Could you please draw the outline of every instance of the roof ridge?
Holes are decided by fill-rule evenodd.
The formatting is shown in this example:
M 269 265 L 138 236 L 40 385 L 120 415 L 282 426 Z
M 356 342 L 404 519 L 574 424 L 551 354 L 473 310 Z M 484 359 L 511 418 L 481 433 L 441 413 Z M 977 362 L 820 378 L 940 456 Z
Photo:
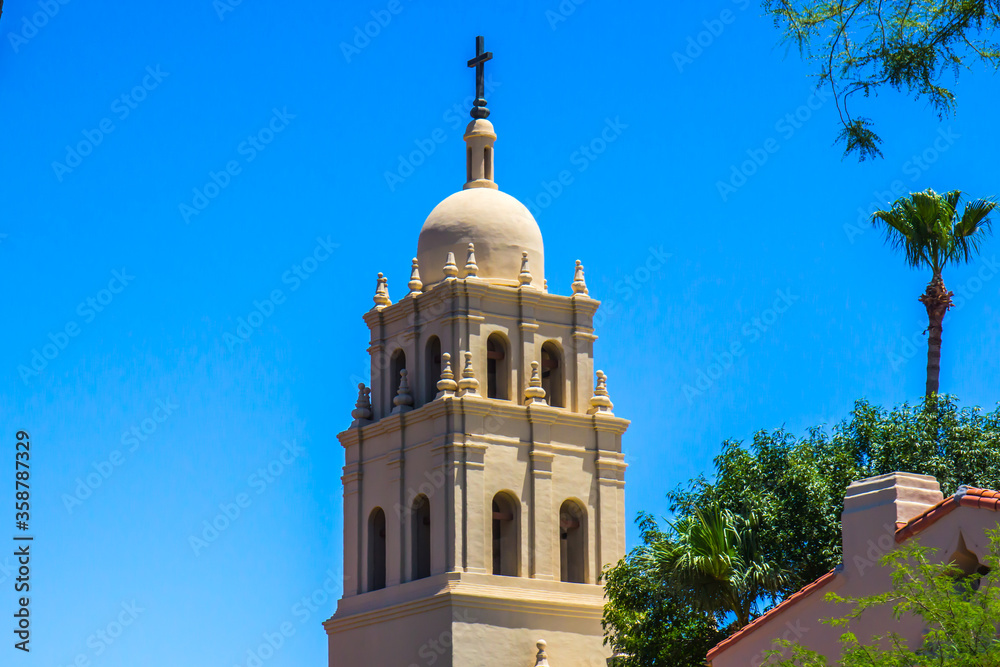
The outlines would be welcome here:
M 954 494 L 943 499 L 897 528 L 895 535 L 895 542 L 900 543 L 924 530 L 944 516 L 961 506 L 1000 511 L 1000 492 L 994 490 L 964 485 L 960 485 Z

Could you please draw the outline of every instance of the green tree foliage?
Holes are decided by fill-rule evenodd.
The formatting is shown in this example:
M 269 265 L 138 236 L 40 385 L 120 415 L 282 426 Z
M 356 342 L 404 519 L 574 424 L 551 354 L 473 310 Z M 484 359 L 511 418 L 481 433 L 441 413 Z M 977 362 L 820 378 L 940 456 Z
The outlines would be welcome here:
M 707 651 L 726 636 L 718 628 L 712 615 L 697 611 L 690 592 L 663 577 L 663 571 L 649 558 L 638 556 L 653 546 L 671 542 L 669 534 L 660 531 L 654 519 L 647 515 L 641 515 L 638 522 L 641 530 L 642 544 L 618 565 L 605 573 L 604 581 L 607 600 L 603 621 L 606 634 L 605 643 L 625 657 L 619 658 L 616 667 L 703 667 Z
M 955 110 L 955 93 L 943 84 L 947 73 L 956 80 L 961 68 L 978 63 L 995 70 L 1000 66 L 1000 47 L 991 37 L 1000 25 L 1000 0 L 856 0 L 832 2 L 822 0 L 763 0 L 762 7 L 782 32 L 784 40 L 797 45 L 801 54 L 817 67 L 820 85 L 829 85 L 835 97 L 842 127 L 836 140 L 845 146 L 845 156 L 855 153 L 860 161 L 881 155 L 879 138 L 871 118 L 854 114 L 849 106 L 856 93 L 868 98 L 886 86 L 925 101 L 943 118 Z
M 823 667 L 831 665 L 842 667 L 983 667 L 1000 665 L 1000 539 L 1000 531 L 991 531 L 991 555 L 986 559 L 989 572 L 965 573 L 949 563 L 943 563 L 935 550 L 920 547 L 915 543 L 883 556 L 882 565 L 893 568 L 891 591 L 882 594 L 857 598 L 845 598 L 832 593 L 826 599 L 854 606 L 844 618 L 826 621 L 836 627 L 847 627 L 870 609 L 890 605 L 896 620 L 904 616 L 914 616 L 920 619 L 927 630 L 919 644 L 912 647 L 907 639 L 892 631 L 872 637 L 860 637 L 850 630 L 841 635 L 842 655 L 832 659 L 799 645 L 783 641 L 778 644 L 791 648 L 789 658 L 781 660 L 781 650 L 776 649 L 765 664 L 777 667 Z M 852 627 L 862 628 L 862 622 Z
M 674 524 L 667 538 L 653 543 L 639 554 L 639 558 L 647 560 L 663 579 L 670 579 L 679 589 L 689 592 L 695 608 L 722 621 L 729 613 L 735 617 L 732 629 L 739 629 L 747 624 L 762 597 L 777 594 L 785 580 L 785 575 L 777 565 L 765 558 L 758 538 L 759 520 L 753 511 L 745 518 L 715 504 L 706 507 L 694 506 Z
M 737 626 L 735 608 L 720 598 L 706 604 L 708 596 L 650 555 L 676 553 L 686 528 L 699 522 L 696 510 L 718 507 L 721 514 L 730 513 L 734 525 L 752 526 L 753 562 L 776 568 L 784 575 L 771 596 L 763 585 L 752 603 L 751 617 L 837 566 L 841 560 L 840 518 L 845 492 L 852 481 L 900 470 L 936 476 L 945 494 L 954 493 L 961 484 L 1000 489 L 1000 407 L 988 414 L 977 408 L 960 408 L 952 397 L 937 394 L 935 403 L 905 404 L 890 411 L 859 400 L 849 417 L 831 429 L 815 427 L 799 438 L 782 429 L 758 432 L 750 443 L 727 441 L 715 461 L 714 482 L 702 477 L 669 493 L 674 528 L 662 531 L 648 515 L 639 515 L 643 542 L 606 574 L 607 605 L 604 618 L 607 641 L 617 650 L 635 657 L 622 665 L 703 664 L 706 650 Z
M 727 441 L 715 462 L 715 482 L 699 479 L 668 494 L 675 512 L 714 501 L 743 517 L 755 512 L 759 518 L 759 540 L 766 560 L 773 561 L 790 574 L 780 593 L 784 597 L 839 565 L 841 558 L 840 518 L 847 486 L 854 481 L 899 470 L 936 476 L 945 494 L 954 493 L 961 484 L 1000 489 L 1000 408 L 985 414 L 978 408 L 960 408 L 952 397 L 941 395 L 934 406 L 923 401 L 889 410 L 858 400 L 849 418 L 829 430 L 817 426 L 799 439 L 783 429 L 757 432 L 748 447 L 738 441 Z
M 951 307 L 953 293 L 947 290 L 943 282 L 942 271 L 949 264 L 968 263 L 978 256 L 983 239 L 990 231 L 991 222 L 988 217 L 997 204 L 993 201 L 981 199 L 968 202 L 959 216 L 958 205 L 962 195 L 959 190 L 940 195 L 930 189 L 900 199 L 887 211 L 876 211 L 873 216 L 873 225 L 884 228 L 887 243 L 903 254 L 907 264 L 914 268 L 931 269 L 932 277 L 919 301 L 924 304 L 928 317 L 928 354 L 925 393 L 928 399 L 939 390 L 940 358 L 944 316 Z

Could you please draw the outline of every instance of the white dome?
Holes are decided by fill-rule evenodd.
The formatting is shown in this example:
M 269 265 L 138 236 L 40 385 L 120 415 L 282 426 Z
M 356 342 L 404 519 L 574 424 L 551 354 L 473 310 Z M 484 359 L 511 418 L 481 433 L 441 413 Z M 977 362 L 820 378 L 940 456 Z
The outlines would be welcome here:
M 517 286 L 523 252 L 527 252 L 533 287 L 544 289 L 544 250 L 541 232 L 536 221 L 526 207 L 513 197 L 496 189 L 481 187 L 473 187 L 452 194 L 436 206 L 427 218 L 419 235 L 417 255 L 422 279 L 427 286 L 444 279 L 443 267 L 448 253 L 453 251 L 460 277 L 465 275 L 464 267 L 469 243 L 474 243 L 479 278 L 490 283 Z

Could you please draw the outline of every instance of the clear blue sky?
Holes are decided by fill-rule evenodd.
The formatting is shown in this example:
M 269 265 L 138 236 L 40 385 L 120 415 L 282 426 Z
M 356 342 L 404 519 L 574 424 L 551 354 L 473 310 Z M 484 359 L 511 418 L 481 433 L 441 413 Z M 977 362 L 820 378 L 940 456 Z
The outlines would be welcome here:
M 358 379 L 368 376 L 366 312 L 378 270 L 387 273 L 393 299 L 402 295 L 421 224 L 432 207 L 464 182 L 462 130 L 474 76 L 465 66 L 477 34 L 487 35 L 498 181 L 504 190 L 539 207 L 550 289 L 568 294 L 574 259 L 584 260 L 590 292 L 607 306 L 596 351 L 619 415 L 629 418 L 627 511 L 665 512 L 664 491 L 708 469 L 723 440 L 783 425 L 795 431 L 841 420 L 860 396 L 888 405 L 918 398 L 923 389 L 925 313 L 917 300 L 929 276 L 906 269 L 858 215 L 872 203 L 888 204 L 894 180 L 905 190 L 962 188 L 976 196 L 996 195 L 998 79 L 980 72 L 962 73 L 958 115 L 941 123 L 925 104 L 886 94 L 870 110 L 883 131 L 885 160 L 859 165 L 831 146 L 836 129 L 834 104 L 816 97 L 806 69 L 752 2 L 584 2 L 557 22 L 560 3 L 371 2 L 95 3 L 7 2 L 0 26 L 0 122 L 5 126 L 0 251 L 3 305 L 0 423 L 10 478 L 16 429 L 32 434 L 33 636 L 31 656 L 15 655 L 6 622 L 0 664 L 69 665 L 80 656 L 94 665 L 245 665 L 269 632 L 294 631 L 263 665 L 325 665 L 326 639 L 320 624 L 335 608 L 322 583 L 341 564 L 341 450 L 334 435 L 349 424 Z M 988 409 L 996 402 L 1000 279 L 978 281 L 977 265 L 945 273 L 948 286 L 969 296 L 945 321 L 942 389 Z M 240 323 L 276 289 L 284 298 L 243 343 L 228 345 Z M 240 515 L 197 550 L 190 541 L 223 510 Z M 0 569 L 0 609 L 6 618 L 15 601 L 10 575 Z M 583 155 L 609 122 L 618 126 L 603 152 Z M 742 184 L 732 173 L 753 155 L 767 158 Z M 564 169 L 573 179 L 556 197 L 539 197 Z M 381 18 L 376 36 L 345 50 L 369 22 Z M 412 175 L 399 161 L 424 146 Z M 656 271 L 645 270 L 654 252 L 671 255 Z M 1000 241 L 990 240 L 983 256 L 1000 255 Z M 720 180 L 741 185 L 720 193 Z

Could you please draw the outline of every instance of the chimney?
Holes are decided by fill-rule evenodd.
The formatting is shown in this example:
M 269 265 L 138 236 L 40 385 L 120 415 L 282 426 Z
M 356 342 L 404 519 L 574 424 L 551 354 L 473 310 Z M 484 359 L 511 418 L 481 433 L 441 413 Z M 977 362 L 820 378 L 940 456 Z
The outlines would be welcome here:
M 881 556 L 895 548 L 895 532 L 897 527 L 925 511 L 943 499 L 939 484 L 933 476 L 902 472 L 894 472 L 853 482 L 846 492 L 842 517 L 843 560 L 845 569 L 857 574 L 864 574 L 867 568 L 877 566 Z

